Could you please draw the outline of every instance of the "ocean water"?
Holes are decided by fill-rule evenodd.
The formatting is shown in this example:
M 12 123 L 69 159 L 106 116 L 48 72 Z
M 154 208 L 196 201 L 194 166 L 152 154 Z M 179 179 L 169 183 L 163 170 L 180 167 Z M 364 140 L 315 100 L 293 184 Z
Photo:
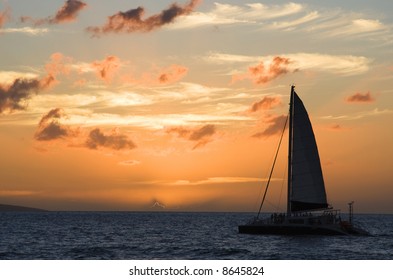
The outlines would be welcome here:
M 26 260 L 67 259 L 109 259 L 113 260 L 130 259 L 274 259 L 291 260 L 300 259 L 304 260 L 315 259 L 321 260 L 334 259 L 340 260 L 357 259 L 393 259 L 393 215 L 355 215 L 355 222 L 371 233 L 371 236 L 270 236 L 238 234 L 237 226 L 244 223 L 254 216 L 250 213 L 194 213 L 160 212 L 39 212 L 35 213 L 3 212 L 0 216 L 0 259 Z

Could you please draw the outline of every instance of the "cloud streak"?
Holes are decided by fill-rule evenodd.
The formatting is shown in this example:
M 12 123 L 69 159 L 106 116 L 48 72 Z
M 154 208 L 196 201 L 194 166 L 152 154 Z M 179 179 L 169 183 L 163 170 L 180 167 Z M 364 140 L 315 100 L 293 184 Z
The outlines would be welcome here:
M 293 31 L 304 32 L 325 38 L 328 37 L 341 37 L 351 38 L 362 37 L 370 39 L 375 39 L 386 40 L 384 35 L 391 30 L 391 27 L 376 19 L 369 19 L 365 15 L 342 11 L 338 11 L 326 9 L 322 10 L 312 10 L 306 5 L 295 3 L 278 4 L 280 5 L 257 3 L 238 5 L 215 3 L 213 10 L 206 12 L 196 12 L 168 27 L 174 29 L 180 29 L 195 28 L 203 26 L 238 25 L 253 26 L 259 30 L 276 30 L 284 32 Z
M 87 4 L 81 1 L 77 0 L 67 0 L 62 7 L 58 10 L 54 16 L 50 16 L 46 18 L 42 19 L 34 19 L 28 16 L 25 16 L 21 17 L 21 22 L 33 22 L 34 25 L 37 26 L 45 24 L 56 24 L 67 23 L 75 21 L 80 11 L 85 8 Z
M 21 28 L 10 28 L 0 29 L 0 34 L 3 33 L 19 33 L 26 34 L 31 36 L 35 36 L 42 35 L 49 32 L 50 31 L 46 28 L 35 28 L 27 27 L 23 27 Z
M 365 111 L 357 113 L 350 115 L 339 115 L 335 116 L 331 115 L 321 117 L 322 119 L 331 120 L 356 120 L 368 117 L 374 117 L 378 116 L 387 115 L 393 114 L 393 110 L 385 109 L 381 110 L 377 108 L 374 109 L 369 111 Z
M 171 185 L 180 185 L 184 186 L 189 185 L 195 186 L 193 185 L 200 185 L 221 184 L 229 184 L 250 183 L 258 183 L 263 182 L 267 180 L 267 178 L 242 177 L 212 177 L 202 180 L 193 181 L 185 180 L 179 180 L 171 182 L 167 182 L 166 184 Z M 272 178 L 273 181 L 279 181 L 282 179 Z
M 178 17 L 190 14 L 195 8 L 199 4 L 200 0 L 191 0 L 188 4 L 181 6 L 176 3 L 173 4 L 168 8 L 157 14 L 148 17 L 144 19 L 142 18 L 145 14 L 145 8 L 140 6 L 140 7 L 123 12 L 119 12 L 111 16 L 109 16 L 107 21 L 102 27 L 88 27 L 87 31 L 93 34 L 93 36 L 97 36 L 109 33 L 131 33 L 140 32 L 144 33 L 153 31 L 174 22 Z
M 260 3 L 246 4 L 243 6 L 232 5 L 230 4 L 214 3 L 214 8 L 209 12 L 195 12 L 185 18 L 180 22 L 175 23 L 169 27 L 175 29 L 192 28 L 209 25 L 218 25 L 241 24 L 254 24 L 261 21 L 275 19 L 296 14 L 303 10 L 304 8 L 301 4 L 291 3 L 280 5 L 268 5 Z
M 282 63 L 277 65 L 278 69 L 282 68 L 290 72 L 298 71 L 321 71 L 346 76 L 361 74 L 367 72 L 370 67 L 371 59 L 362 56 L 342 55 L 334 55 L 315 53 L 292 53 L 287 54 L 282 54 L 274 57 L 286 58 L 289 59 L 288 63 Z M 204 60 L 210 63 L 221 64 L 248 64 L 257 61 L 262 61 L 264 65 L 251 66 L 248 73 L 235 75 L 234 79 L 251 79 L 256 76 L 252 72 L 258 72 L 266 71 L 265 64 L 274 60 L 273 56 L 247 56 L 234 54 L 220 53 L 215 52 L 209 54 L 204 57 Z

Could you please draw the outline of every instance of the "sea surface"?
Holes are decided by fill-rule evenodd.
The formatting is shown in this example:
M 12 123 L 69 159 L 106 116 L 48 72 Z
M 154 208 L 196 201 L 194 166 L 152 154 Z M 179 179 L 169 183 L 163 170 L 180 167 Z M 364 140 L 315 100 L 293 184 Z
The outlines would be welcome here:
M 393 259 L 393 215 L 355 215 L 355 222 L 371 233 L 371 236 L 270 236 L 238 234 L 237 226 L 246 222 L 253 217 L 253 213 L 192 213 L 170 212 L 21 212 L 1 212 L 0 217 L 0 259 L 29 260 L 106 259 L 114 260 L 133 259 L 251 259 L 312 260 L 310 259 L 325 260 L 368 259 L 372 260 Z

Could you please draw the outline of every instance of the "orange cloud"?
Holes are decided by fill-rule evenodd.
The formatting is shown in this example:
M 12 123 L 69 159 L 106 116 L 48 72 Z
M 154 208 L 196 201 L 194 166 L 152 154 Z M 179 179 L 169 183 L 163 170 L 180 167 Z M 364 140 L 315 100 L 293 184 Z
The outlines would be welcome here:
M 77 135 L 77 131 L 67 126 L 60 124 L 60 119 L 66 117 L 64 111 L 60 108 L 55 108 L 50 111 L 45 115 L 41 119 L 39 123 L 38 128 L 34 136 L 35 139 L 39 141 L 47 141 L 59 139 L 68 137 L 72 137 Z
M 8 7 L 6 7 L 4 11 L 0 12 L 0 27 L 1 29 L 10 17 L 10 8 Z
M 175 133 L 181 138 L 188 139 L 186 140 L 197 142 L 195 146 L 194 145 L 193 150 L 203 146 L 212 141 L 212 136 L 217 133 L 216 128 L 214 125 L 209 124 L 201 127 L 196 128 L 174 127 L 173 127 L 166 129 L 167 134 L 168 133 Z
M 165 68 L 161 68 L 155 67 L 148 72 L 144 72 L 138 77 L 136 77 L 131 74 L 126 75 L 122 76 L 123 82 L 133 84 L 148 85 L 152 86 L 159 85 L 165 85 L 177 82 L 186 76 L 188 72 L 188 68 L 180 65 L 174 64 Z
M 364 94 L 360 93 L 356 93 L 348 97 L 347 97 L 346 101 L 349 103 L 371 103 L 375 101 L 375 98 L 371 96 L 371 94 L 372 93 L 368 92 Z
M 273 108 L 279 105 L 281 105 L 281 98 L 277 96 L 278 97 L 265 97 L 259 101 L 253 103 L 248 111 L 251 112 L 256 112 L 263 109 L 264 110 L 268 110 Z
M 280 116 L 267 117 L 265 121 L 267 123 L 267 127 L 261 132 L 256 133 L 251 137 L 260 138 L 264 138 L 281 133 L 284 127 L 287 117 L 286 115 L 278 115 Z
M 185 67 L 180 65 L 171 65 L 170 67 L 163 69 L 159 75 L 158 80 L 159 84 L 168 84 L 173 83 L 181 79 L 187 74 L 188 70 L 189 69 Z
M 126 12 L 120 12 L 108 17 L 106 24 L 101 27 L 88 27 L 87 31 L 91 33 L 95 36 L 99 36 L 100 34 L 113 33 L 124 33 L 145 32 L 149 32 L 157 29 L 165 25 L 172 23 L 177 17 L 187 15 L 191 13 L 200 1 L 201 0 L 191 0 L 188 4 L 181 6 L 175 3 L 168 8 L 159 13 L 146 18 L 147 19 L 142 19 L 145 13 L 145 9 L 142 7 L 131 9 Z
M 70 72 L 70 67 L 67 63 L 71 61 L 71 58 L 67 57 L 60 53 L 55 53 L 51 55 L 51 61 L 45 65 L 45 69 L 48 75 L 41 80 L 41 85 L 44 87 L 50 87 L 58 83 L 57 76 L 60 74 L 64 74 L 68 75 Z
M 75 0 L 67 0 L 64 4 L 57 12 L 55 16 L 51 16 L 43 19 L 34 19 L 30 17 L 26 16 L 21 17 L 21 21 L 23 22 L 32 21 L 34 25 L 39 26 L 37 25 L 48 24 L 57 24 L 71 22 L 75 21 L 80 11 L 85 8 L 87 4 L 81 1 Z
M 116 131 L 112 131 L 112 134 L 106 135 L 98 128 L 97 128 L 90 131 L 88 138 L 84 145 L 90 149 L 97 149 L 100 147 L 108 148 L 116 150 L 131 149 L 137 148 L 133 141 L 130 140 L 127 135 L 120 134 Z
M 121 63 L 119 58 L 115 56 L 108 56 L 102 61 L 96 61 L 91 64 L 91 65 L 95 70 L 98 77 L 104 81 L 108 83 L 111 82 L 115 74 L 119 69 Z
M 256 84 L 265 84 L 279 77 L 280 76 L 293 71 L 288 68 L 288 66 L 292 61 L 288 58 L 277 56 L 273 58 L 270 64 L 267 65 L 263 62 L 259 63 L 258 65 L 249 67 L 248 72 L 243 74 L 237 74 L 232 76 L 232 82 L 240 81 L 247 79 L 252 80 Z

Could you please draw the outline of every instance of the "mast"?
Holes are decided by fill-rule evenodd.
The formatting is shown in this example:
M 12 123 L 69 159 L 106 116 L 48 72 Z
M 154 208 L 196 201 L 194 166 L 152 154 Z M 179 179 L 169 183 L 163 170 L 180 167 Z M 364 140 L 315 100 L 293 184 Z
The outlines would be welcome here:
M 289 125 L 288 156 L 288 179 L 287 185 L 288 183 L 287 192 L 287 216 L 289 217 L 291 213 L 291 198 L 292 178 L 292 156 L 293 136 L 293 130 L 292 132 L 293 124 L 293 109 L 294 101 L 293 103 L 294 96 L 294 92 L 295 86 L 293 85 L 292 84 L 291 88 L 289 112 Z

